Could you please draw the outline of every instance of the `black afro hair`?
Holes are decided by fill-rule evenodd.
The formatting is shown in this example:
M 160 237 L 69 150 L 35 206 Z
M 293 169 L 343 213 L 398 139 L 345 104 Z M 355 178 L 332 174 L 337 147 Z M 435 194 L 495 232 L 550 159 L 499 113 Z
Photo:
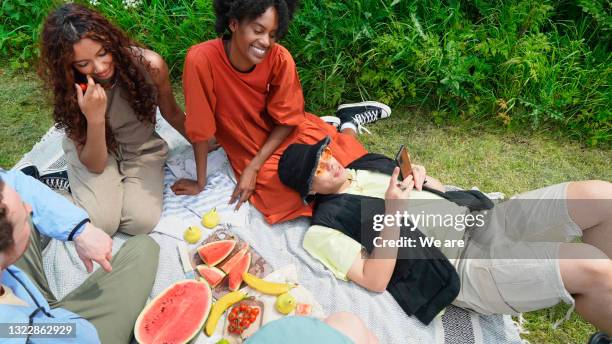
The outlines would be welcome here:
M 214 8 L 216 15 L 216 20 L 215 29 L 218 34 L 223 34 L 228 31 L 230 19 L 234 19 L 241 21 L 245 19 L 250 20 L 255 19 L 264 13 L 268 8 L 272 6 L 276 9 L 278 16 L 278 22 L 277 37 L 280 39 L 286 34 L 289 24 L 293 17 L 294 12 L 298 4 L 298 0 L 214 0 Z

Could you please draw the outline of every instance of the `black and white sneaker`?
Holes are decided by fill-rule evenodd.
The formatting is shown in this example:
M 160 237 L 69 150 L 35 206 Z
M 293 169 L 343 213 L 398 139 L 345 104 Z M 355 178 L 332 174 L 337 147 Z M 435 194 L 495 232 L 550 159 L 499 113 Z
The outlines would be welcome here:
M 70 193 L 70 186 L 67 171 L 65 170 L 48 173 L 40 176 L 39 180 L 54 190 L 60 191 L 64 191 Z
M 364 125 L 365 124 L 372 123 L 380 119 L 389 117 L 391 113 L 390 107 L 383 103 L 372 101 L 365 101 L 365 102 L 345 104 L 339 105 L 336 111 L 336 116 L 341 120 L 340 130 L 347 128 L 351 128 L 360 133 L 364 132 L 371 133 Z
M 45 174 L 41 175 L 37 167 L 33 165 L 29 165 L 20 169 L 24 174 L 29 175 L 37 179 L 49 187 L 54 190 L 61 191 L 70 192 L 68 176 L 66 169 L 51 170 Z
M 341 125 L 341 121 L 338 117 L 334 116 L 321 116 L 320 118 L 325 122 L 331 125 L 337 129 L 339 129 L 340 125 Z

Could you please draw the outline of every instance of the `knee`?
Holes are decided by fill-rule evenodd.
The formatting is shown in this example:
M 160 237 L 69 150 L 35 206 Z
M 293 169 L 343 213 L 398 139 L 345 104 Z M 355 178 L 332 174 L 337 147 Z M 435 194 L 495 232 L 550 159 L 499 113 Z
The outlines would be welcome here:
M 600 267 L 598 267 L 598 275 L 600 276 L 599 280 L 603 285 L 603 287 L 609 296 L 612 295 L 612 260 L 605 260 L 601 262 Z
M 585 199 L 601 200 L 606 199 L 612 199 L 612 183 L 606 181 L 600 180 L 590 180 L 586 181 L 574 182 L 576 186 L 580 191 L 580 198 Z
M 149 259 L 152 257 L 158 257 L 160 248 L 158 244 L 148 235 L 136 235 L 126 241 L 126 245 L 129 245 L 139 253 L 139 255 L 144 256 L 144 258 Z
M 116 211 L 109 211 L 105 213 L 103 212 L 92 213 L 88 214 L 93 225 L 101 229 L 110 236 L 113 236 L 117 231 L 119 227 L 120 223 L 120 212 Z
M 122 215 L 121 204 L 110 198 L 100 195 L 91 197 L 77 193 L 73 191 L 72 198 L 75 204 L 86 211 L 91 222 L 95 226 L 101 229 L 109 235 L 111 236 L 115 234 L 119 228 Z
M 592 226 L 605 221 L 612 221 L 612 183 L 599 180 L 571 182 L 566 193 L 569 200 L 569 208 L 573 218 L 583 219 L 581 221 L 588 223 Z
M 134 229 L 136 232 L 131 234 L 137 235 L 140 234 L 149 234 L 157 224 L 160 218 L 160 212 L 156 213 L 152 211 L 151 213 L 146 214 L 142 214 L 134 218 Z
M 139 210 L 141 211 L 132 210 L 128 210 L 128 214 L 126 217 L 131 220 L 123 226 L 122 231 L 128 234 L 133 235 L 149 234 L 157 224 L 161 216 L 161 208 L 154 206 L 152 206 L 145 211 Z
M 605 259 L 598 259 L 590 260 L 586 266 L 584 271 L 589 281 L 593 291 L 597 290 L 597 293 L 605 292 L 608 295 L 612 295 L 612 260 L 603 258 Z
M 137 235 L 127 240 L 124 246 L 132 252 L 132 257 L 137 263 L 136 265 L 140 267 L 145 271 L 152 272 L 153 276 L 157 270 L 160 248 L 158 244 L 153 239 L 147 235 Z

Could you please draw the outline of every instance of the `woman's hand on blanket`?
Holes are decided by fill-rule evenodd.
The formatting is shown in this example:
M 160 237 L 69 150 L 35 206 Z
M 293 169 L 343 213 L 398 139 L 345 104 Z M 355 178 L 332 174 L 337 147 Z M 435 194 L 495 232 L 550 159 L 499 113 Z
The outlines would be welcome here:
M 102 230 L 87 222 L 83 231 L 75 240 L 75 245 L 76 251 L 79 257 L 84 263 L 86 268 L 90 274 L 93 270 L 93 261 L 97 262 L 102 268 L 108 272 L 112 272 L 112 268 L 110 262 L 112 258 L 112 238 Z
M 236 186 L 232 194 L 230 199 L 229 204 L 232 204 L 237 201 L 237 203 L 235 207 L 235 211 L 239 210 L 239 209 L 244 202 L 248 201 L 255 189 L 258 170 L 249 166 L 248 165 L 244 170 L 237 185 Z
M 107 99 L 106 92 L 100 84 L 96 84 L 91 76 L 87 74 L 88 85 L 87 89 L 84 93 L 79 84 L 75 84 L 75 88 L 77 95 L 77 101 L 82 113 L 84 114 L 87 120 L 88 124 L 104 124 L 107 104 Z
M 171 187 L 171 190 L 177 195 L 196 195 L 200 193 L 204 188 L 199 186 L 198 182 L 194 180 L 181 178 L 174 183 Z

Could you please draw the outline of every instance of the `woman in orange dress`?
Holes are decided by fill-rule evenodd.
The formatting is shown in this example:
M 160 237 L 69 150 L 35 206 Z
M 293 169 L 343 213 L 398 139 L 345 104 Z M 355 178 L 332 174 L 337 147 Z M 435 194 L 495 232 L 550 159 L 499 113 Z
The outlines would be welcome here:
M 225 36 L 192 46 L 187 53 L 183 74 L 183 83 L 186 107 L 186 132 L 193 145 L 197 171 L 197 181 L 185 179 L 178 180 L 171 188 L 175 193 L 193 195 L 203 190 L 206 184 L 206 165 L 209 139 L 215 137 L 226 153 L 238 181 L 230 202 L 238 201 L 236 208 L 248 200 L 260 211 L 271 224 L 292 219 L 301 216 L 311 216 L 311 208 L 303 202 L 297 194 L 280 182 L 277 171 L 278 160 L 287 146 L 296 142 L 312 144 L 329 135 L 332 139 L 331 147 L 336 158 L 345 166 L 367 153 L 356 137 L 355 131 L 349 129 L 340 134 L 336 128 L 312 114 L 305 112 L 303 94 L 295 63 L 290 53 L 276 41 L 284 35 L 296 5 L 296 1 L 282 0 L 247 0 L 239 1 L 215 0 L 214 5 L 217 17 L 216 32 Z

